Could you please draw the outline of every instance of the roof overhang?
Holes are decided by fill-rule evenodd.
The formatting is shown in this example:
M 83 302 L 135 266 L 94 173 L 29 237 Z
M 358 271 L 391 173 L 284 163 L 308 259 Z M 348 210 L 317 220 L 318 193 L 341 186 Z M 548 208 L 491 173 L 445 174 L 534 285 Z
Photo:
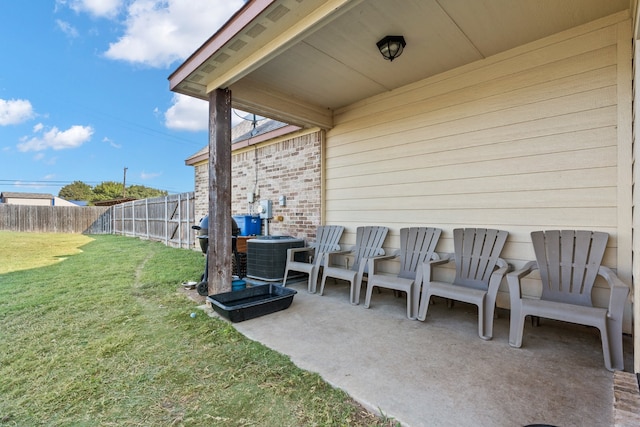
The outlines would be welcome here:
M 288 135 L 292 135 L 295 132 L 300 131 L 299 127 L 292 125 L 286 125 L 276 129 L 254 136 L 250 138 L 242 139 L 236 142 L 232 143 L 232 152 L 251 146 L 265 142 Z M 185 165 L 190 166 L 194 166 L 209 159 L 209 147 L 206 146 L 185 160 Z
M 254 0 L 246 3 L 232 18 L 169 77 L 170 89 L 175 92 L 207 100 L 209 93 L 221 87 L 232 91 L 232 107 L 303 127 L 332 128 L 335 111 L 365 99 L 485 58 L 573 27 L 629 9 L 635 16 L 637 0 L 420 0 Z M 407 44 L 404 53 L 393 62 L 385 61 L 377 50 L 376 42 L 389 34 L 405 36 Z

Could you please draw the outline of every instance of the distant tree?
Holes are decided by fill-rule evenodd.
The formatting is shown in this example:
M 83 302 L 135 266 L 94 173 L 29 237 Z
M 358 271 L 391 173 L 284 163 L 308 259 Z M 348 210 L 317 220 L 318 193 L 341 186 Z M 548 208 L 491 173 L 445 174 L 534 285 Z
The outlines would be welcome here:
M 116 199 L 123 197 L 123 187 L 122 183 L 111 181 L 105 181 L 93 187 L 93 195 L 92 202 Z M 168 192 L 141 185 L 131 185 L 126 188 L 126 197 L 130 198 L 141 199 L 165 196 L 169 193 Z
M 123 187 L 122 183 L 115 182 L 111 181 L 105 181 L 95 186 L 93 190 L 94 196 L 92 200 L 93 202 L 98 201 L 110 200 L 115 199 L 122 198 L 123 194 Z
M 127 188 L 126 193 L 127 197 L 134 197 L 138 199 L 143 199 L 147 198 L 160 197 L 168 195 L 167 191 L 155 189 L 141 185 L 132 185 Z
M 93 199 L 94 195 L 93 190 L 91 186 L 81 181 L 75 181 L 65 186 L 60 189 L 58 196 L 66 200 L 89 201 Z

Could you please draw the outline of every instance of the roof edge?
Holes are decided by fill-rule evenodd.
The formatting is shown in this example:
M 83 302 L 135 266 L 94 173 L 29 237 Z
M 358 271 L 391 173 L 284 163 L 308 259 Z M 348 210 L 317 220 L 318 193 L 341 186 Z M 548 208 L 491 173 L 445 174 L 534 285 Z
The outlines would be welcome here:
M 215 33 L 201 46 L 191 55 L 168 77 L 170 84 L 170 90 L 172 91 L 185 79 L 218 50 L 227 43 L 277 0 L 249 0 Z
M 265 133 L 232 144 L 232 151 L 236 151 L 244 148 L 290 134 L 301 130 L 301 127 L 293 125 L 287 125 Z M 205 149 L 205 147 L 185 160 L 185 166 L 192 166 L 208 159 L 209 151 Z

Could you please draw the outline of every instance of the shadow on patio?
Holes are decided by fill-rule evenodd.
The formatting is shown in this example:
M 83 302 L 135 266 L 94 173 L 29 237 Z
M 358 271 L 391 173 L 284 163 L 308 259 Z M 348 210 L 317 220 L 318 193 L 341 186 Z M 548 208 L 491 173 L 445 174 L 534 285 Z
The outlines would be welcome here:
M 599 334 L 596 329 L 541 319 L 540 327 L 534 327 L 527 321 L 522 349 L 511 348 L 508 343 L 509 312 L 501 309 L 495 323 L 493 341 L 482 341 L 477 334 L 477 314 L 475 306 L 457 303 L 449 310 L 442 299 L 430 309 L 426 322 L 407 320 L 405 297 L 396 298 L 390 291 L 374 292 L 370 309 L 349 305 L 349 285 L 328 283 L 323 296 L 307 294 L 305 281 L 289 285 L 298 291 L 289 309 L 233 325 L 244 335 L 290 357 L 297 366 L 319 374 L 329 383 L 344 390 L 370 410 L 383 413 L 408 426 L 522 426 L 530 424 L 548 424 L 558 426 L 605 426 L 613 424 L 613 373 L 605 370 Z M 632 369 L 631 338 L 625 336 L 625 369 Z

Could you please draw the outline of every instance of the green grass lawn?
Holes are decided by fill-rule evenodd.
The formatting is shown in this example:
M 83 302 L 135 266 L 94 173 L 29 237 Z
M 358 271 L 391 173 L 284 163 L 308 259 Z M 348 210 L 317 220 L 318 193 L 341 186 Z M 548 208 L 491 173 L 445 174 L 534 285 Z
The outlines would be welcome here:
M 317 375 L 299 369 L 286 357 L 242 336 L 228 322 L 202 315 L 189 317 L 196 304 L 177 291 L 182 281 L 199 279 L 205 264 L 200 252 L 165 247 L 159 243 L 117 236 L 91 236 L 9 233 L 3 232 L 0 278 L 0 426 L 14 426 L 330 426 L 391 425 L 392 421 L 377 418 L 365 412 L 343 392 L 328 385 Z
M 90 237 L 80 234 L 27 233 L 14 233 L 0 230 L 0 271 L 0 275 L 8 272 L 46 266 L 62 261 L 68 256 L 81 252 L 81 247 L 91 241 Z

